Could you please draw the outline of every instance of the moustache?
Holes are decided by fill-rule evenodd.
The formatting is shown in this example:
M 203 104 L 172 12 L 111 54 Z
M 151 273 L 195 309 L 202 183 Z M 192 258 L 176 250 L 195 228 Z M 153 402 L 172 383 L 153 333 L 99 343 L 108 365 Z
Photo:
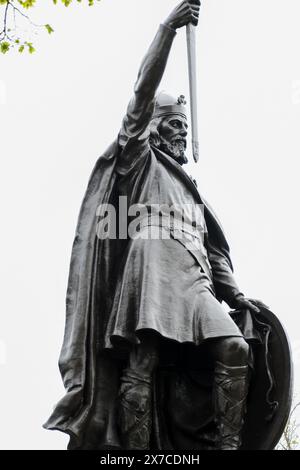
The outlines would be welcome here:
M 176 138 L 171 141 L 172 146 L 173 145 L 176 146 L 183 146 L 185 150 L 187 146 L 187 142 L 185 138 Z

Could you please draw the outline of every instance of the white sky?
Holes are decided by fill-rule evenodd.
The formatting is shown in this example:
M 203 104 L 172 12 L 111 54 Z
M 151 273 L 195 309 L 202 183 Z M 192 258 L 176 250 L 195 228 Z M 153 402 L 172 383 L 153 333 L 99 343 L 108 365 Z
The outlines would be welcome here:
M 63 389 L 57 366 L 65 319 L 64 307 L 69 258 L 80 203 L 94 162 L 116 136 L 132 91 L 140 62 L 159 24 L 176 4 L 176 0 L 103 0 L 93 8 L 76 4 L 68 8 L 51 6 L 51 1 L 44 1 L 31 13 L 37 22 L 49 22 L 55 29 L 55 35 L 39 34 L 34 41 L 38 51 L 35 55 L 0 54 L 0 151 L 2 168 L 0 173 L 2 236 L 0 259 L 1 293 L 0 349 L 1 415 L 0 445 L 2 449 L 65 449 L 68 438 L 62 434 L 44 431 L 41 427 L 55 402 L 63 395 Z M 299 160 L 300 89 L 299 30 L 300 0 L 203 0 L 198 36 L 198 72 L 201 156 L 199 165 L 191 163 L 187 171 L 198 180 L 199 189 L 214 207 L 223 223 L 230 243 L 238 281 L 244 294 L 263 299 L 285 324 L 294 348 L 296 387 L 299 391 L 300 374 L 299 289 Z M 161 88 L 176 94 L 188 94 L 185 34 L 182 29 L 178 34 Z

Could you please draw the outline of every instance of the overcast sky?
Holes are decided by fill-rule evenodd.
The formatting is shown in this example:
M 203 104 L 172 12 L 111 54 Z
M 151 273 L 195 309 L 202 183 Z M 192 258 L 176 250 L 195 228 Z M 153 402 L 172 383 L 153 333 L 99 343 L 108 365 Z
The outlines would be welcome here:
M 0 144 L 1 166 L 0 178 L 2 234 L 0 265 L 1 279 L 0 379 L 1 383 L 0 422 L 0 447 L 4 449 L 65 449 L 68 437 L 40 428 L 64 392 L 57 366 L 65 319 L 64 304 L 70 252 L 80 203 L 94 162 L 116 136 L 134 85 L 140 62 L 160 23 L 176 4 L 176 0 L 103 0 L 93 8 L 77 4 L 68 8 L 51 6 L 51 1 L 44 1 L 32 11 L 33 20 L 53 25 L 56 34 L 40 33 L 34 40 L 37 51 L 34 55 L 12 53 L 0 56 Z M 197 34 L 199 103 L 200 162 L 188 164 L 187 172 L 197 179 L 200 192 L 209 200 L 221 219 L 231 246 L 237 281 L 245 294 L 264 300 L 283 322 L 293 343 L 297 390 L 300 382 L 299 281 L 299 226 L 300 86 L 299 30 L 300 0 L 203 0 L 200 22 Z M 177 95 L 188 94 L 188 84 L 185 33 L 183 29 L 178 33 L 161 88 Z

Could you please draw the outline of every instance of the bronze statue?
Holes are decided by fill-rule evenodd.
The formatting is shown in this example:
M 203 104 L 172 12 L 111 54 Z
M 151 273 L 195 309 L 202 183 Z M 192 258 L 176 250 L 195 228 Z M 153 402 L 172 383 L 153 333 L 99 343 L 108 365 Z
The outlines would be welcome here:
M 266 403 L 274 416 L 278 403 L 270 398 L 273 382 L 267 355 L 261 348 L 268 345 L 269 336 L 265 333 L 273 324 L 264 303 L 244 297 L 234 279 L 228 245 L 219 222 L 211 209 L 200 195 L 194 181 L 185 172 L 188 124 L 184 97 L 175 98 L 165 93 L 157 93 L 177 30 L 189 24 L 198 25 L 200 0 L 183 0 L 161 25 L 142 63 L 131 99 L 117 139 L 97 163 L 90 180 L 80 213 L 73 249 L 67 297 L 67 316 L 64 342 L 60 358 L 60 367 L 67 393 L 57 406 L 45 427 L 68 433 L 71 437 L 69 449 L 203 449 L 236 450 L 241 448 L 245 427 L 249 386 L 258 355 L 263 363 L 259 376 L 265 384 Z M 104 233 L 111 206 L 117 211 L 117 229 Z M 119 201 L 127 203 L 126 237 L 122 228 L 125 213 Z M 226 302 L 235 312 L 230 316 L 220 304 Z M 180 217 L 170 216 L 170 208 L 180 208 Z M 132 225 L 136 230 L 128 236 L 134 216 L 138 216 L 138 224 Z M 286 418 L 288 403 L 280 420 L 279 429 Z M 283 392 L 290 393 L 290 381 Z M 246 447 L 251 438 L 245 434 Z M 271 444 L 278 440 L 278 431 Z

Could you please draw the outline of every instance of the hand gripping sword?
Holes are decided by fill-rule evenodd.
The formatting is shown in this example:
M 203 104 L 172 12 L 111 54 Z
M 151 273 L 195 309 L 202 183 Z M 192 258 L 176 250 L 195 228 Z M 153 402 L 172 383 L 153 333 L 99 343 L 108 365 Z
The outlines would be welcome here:
M 197 100 L 197 84 L 196 61 L 196 40 L 195 27 L 190 22 L 186 28 L 187 41 L 188 63 L 189 76 L 190 98 L 191 119 L 192 129 L 192 149 L 194 161 L 198 163 L 199 157 L 199 148 L 198 125 Z

